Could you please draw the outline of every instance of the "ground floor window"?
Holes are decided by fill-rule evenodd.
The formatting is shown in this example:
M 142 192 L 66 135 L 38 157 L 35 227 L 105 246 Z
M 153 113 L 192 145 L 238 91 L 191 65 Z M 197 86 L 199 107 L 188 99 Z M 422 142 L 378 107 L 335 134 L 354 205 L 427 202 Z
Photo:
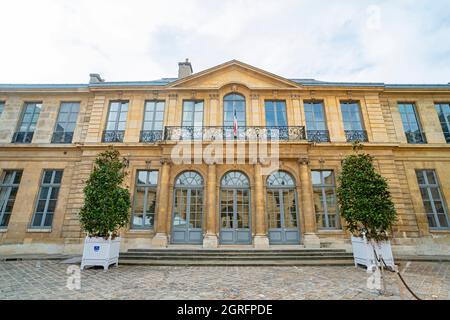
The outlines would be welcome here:
M 53 217 L 56 207 L 59 192 L 62 178 L 63 174 L 63 170 L 45 170 L 42 177 L 41 184 L 33 218 L 32 221 L 32 227 L 37 228 L 50 228 L 52 225 Z
M 336 191 L 335 180 L 333 171 L 312 171 L 312 178 L 314 198 L 314 206 L 316 217 L 316 222 L 319 229 L 339 229 L 340 225 L 336 195 Z
M 416 175 L 418 182 L 429 226 L 433 229 L 449 229 L 449 221 L 447 211 L 438 182 L 436 172 L 433 170 L 417 170 Z
M 194 171 L 185 171 L 176 179 L 175 183 L 173 209 L 172 236 L 172 243 L 191 243 L 193 244 L 202 242 L 203 198 L 203 179 L 200 174 Z
M 291 176 L 284 172 L 276 172 L 268 177 L 267 182 L 267 191 L 266 195 L 268 220 L 269 224 L 269 228 L 297 228 L 297 208 L 295 184 Z
M 15 201 L 20 182 L 22 175 L 22 171 L 18 170 L 4 170 L 1 176 L 0 185 L 0 228 L 6 228 L 8 225 Z
M 152 229 L 154 226 L 154 222 L 156 207 L 156 200 L 158 176 L 158 171 L 150 171 L 138 170 L 136 177 L 136 185 L 135 189 L 132 219 L 132 228 L 137 229 Z
M 269 240 L 271 244 L 298 244 L 300 240 L 300 235 L 298 227 L 297 212 L 298 214 L 296 185 L 292 176 L 285 172 L 279 171 L 270 175 L 267 179 L 266 202 L 266 208 L 268 219 L 268 229 Z
M 222 228 L 249 228 L 249 210 L 250 206 L 249 197 L 249 183 L 247 177 L 243 174 L 239 172 L 230 172 L 222 179 L 221 188 L 221 212 Z
M 251 239 L 250 202 L 250 184 L 248 178 L 242 173 L 237 171 L 228 172 L 221 180 L 220 201 L 220 226 L 221 224 L 220 239 L 221 243 L 226 244 L 247 244 L 251 243 Z

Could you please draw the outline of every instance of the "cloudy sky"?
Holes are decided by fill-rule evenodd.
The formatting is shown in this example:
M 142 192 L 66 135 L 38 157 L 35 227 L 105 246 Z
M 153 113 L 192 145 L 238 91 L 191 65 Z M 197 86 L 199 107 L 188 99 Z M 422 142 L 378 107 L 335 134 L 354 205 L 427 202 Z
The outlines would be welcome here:
M 361 81 L 395 83 L 450 83 L 450 1 L 446 0 L 371 0 L 322 1 L 318 0 L 231 0 L 227 1 L 209 0 L 147 0 L 143 1 L 85 0 L 0 0 L 0 83 L 87 83 L 89 73 L 97 72 L 109 81 L 148 80 L 177 76 L 177 63 L 189 57 L 196 72 L 232 59 L 236 59 L 288 78 L 311 78 L 329 81 Z

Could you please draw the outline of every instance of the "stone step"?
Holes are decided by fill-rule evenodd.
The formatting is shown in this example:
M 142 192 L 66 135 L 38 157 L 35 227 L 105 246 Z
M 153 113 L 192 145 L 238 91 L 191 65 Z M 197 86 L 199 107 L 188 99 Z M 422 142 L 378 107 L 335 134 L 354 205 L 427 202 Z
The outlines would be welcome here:
M 263 250 L 257 250 L 249 248 L 226 248 L 212 249 L 194 248 L 190 247 L 185 249 L 177 247 L 178 248 L 146 249 L 131 249 L 125 253 L 121 253 L 119 259 L 119 263 L 124 264 L 131 264 L 162 266 L 314 266 L 337 265 L 354 265 L 352 253 L 348 253 L 343 249 L 335 249 L 325 248 L 317 249 L 293 248 L 271 248 Z
M 255 255 L 241 256 L 216 255 L 212 256 L 201 256 L 197 255 L 179 256 L 174 255 L 170 256 L 158 255 L 127 255 L 121 254 L 119 259 L 126 260 L 189 260 L 191 261 L 208 260 L 212 261 L 213 260 L 221 261 L 225 260 L 229 261 L 234 260 L 248 261 L 246 260 L 262 261 L 267 260 L 276 261 L 299 260 L 314 260 L 347 259 L 353 260 L 353 255 L 323 255 L 313 256 L 309 255 L 299 256 L 287 256 L 283 255 L 277 256 Z
M 293 254 L 316 253 L 346 253 L 346 250 L 342 249 L 287 249 L 275 250 L 271 249 L 265 250 L 231 249 L 129 249 L 127 253 L 173 253 L 173 254 L 177 253 L 184 254 L 182 253 L 197 254 L 209 254 L 213 253 L 220 254 L 254 254 L 258 253 L 267 254 L 275 254 L 286 253 Z
M 196 253 L 146 253 L 128 252 L 119 254 L 124 257 L 130 256 L 135 257 L 187 257 L 195 257 L 210 258 L 214 257 L 221 258 L 228 258 L 251 257 L 269 257 L 273 258 L 288 257 L 300 257 L 310 257 L 333 256 L 340 256 L 345 257 L 352 256 L 352 254 L 343 252 L 319 253 L 258 253 L 204 253 L 200 254 Z
M 219 266 L 217 267 L 242 266 L 250 267 L 259 266 L 273 267 L 304 266 L 354 266 L 353 260 L 347 259 L 314 260 L 295 260 L 291 261 L 285 260 L 276 261 L 270 260 L 257 261 L 241 260 L 216 260 L 212 261 L 208 260 L 151 260 L 146 259 L 142 260 L 133 260 L 119 259 L 119 264 L 124 265 L 137 265 L 160 266 L 178 266 L 182 267 L 193 266 Z

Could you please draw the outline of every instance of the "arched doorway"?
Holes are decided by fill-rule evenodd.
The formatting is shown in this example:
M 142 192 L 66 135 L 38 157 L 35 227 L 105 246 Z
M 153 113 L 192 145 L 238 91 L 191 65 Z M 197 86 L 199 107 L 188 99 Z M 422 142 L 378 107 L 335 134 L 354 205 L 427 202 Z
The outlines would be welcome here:
M 268 217 L 269 231 L 269 240 L 271 244 L 298 244 L 300 241 L 300 237 L 298 225 L 298 210 L 296 189 L 294 179 L 286 172 L 279 171 L 272 174 L 267 178 L 266 207 Z
M 230 93 L 224 97 L 224 111 L 223 118 L 224 136 L 226 140 L 233 139 L 244 140 L 246 131 L 246 108 L 245 97 L 240 94 L 234 93 Z
M 251 244 L 250 195 L 250 186 L 248 178 L 243 173 L 236 171 L 226 173 L 221 181 L 220 194 L 220 244 Z
M 203 239 L 202 225 L 203 215 L 203 190 L 204 186 L 203 179 L 196 171 L 186 171 L 179 175 L 175 182 L 174 191 L 172 226 L 172 232 L 171 243 L 187 244 L 201 244 Z

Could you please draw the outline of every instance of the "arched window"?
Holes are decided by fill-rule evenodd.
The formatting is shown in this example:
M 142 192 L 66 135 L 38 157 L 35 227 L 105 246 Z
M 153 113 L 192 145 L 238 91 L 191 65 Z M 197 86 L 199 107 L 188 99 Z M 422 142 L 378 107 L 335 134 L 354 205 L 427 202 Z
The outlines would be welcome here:
M 226 139 L 245 139 L 246 117 L 246 108 L 245 97 L 240 94 L 235 93 L 231 93 L 224 97 L 224 112 L 223 121 L 224 131 L 224 135 Z M 237 127 L 235 131 L 235 118 Z
M 177 179 L 175 185 L 176 187 L 191 186 L 202 186 L 203 184 L 203 179 L 197 172 L 193 171 L 189 171 L 182 173 Z
M 246 244 L 251 243 L 250 220 L 250 184 L 248 178 L 243 173 L 236 171 L 226 173 L 221 181 L 220 208 L 221 229 L 220 236 L 221 243 L 228 244 Z
M 295 187 L 295 184 L 293 179 L 288 173 L 280 171 L 279 171 L 270 175 L 267 179 L 267 185 L 270 189 L 270 187 L 284 186 Z
M 242 173 L 237 171 L 233 171 L 226 174 L 222 179 L 221 186 L 224 187 L 233 187 L 248 188 L 249 186 L 249 182 L 247 177 Z
M 271 243 L 288 244 L 299 243 L 299 236 L 297 216 L 297 204 L 295 182 L 291 175 L 282 171 L 277 171 L 269 176 L 267 179 L 267 184 L 266 199 L 269 230 L 269 238 Z
M 203 178 L 196 171 L 186 171 L 179 175 L 175 182 L 172 229 L 172 243 L 202 243 L 203 198 Z

